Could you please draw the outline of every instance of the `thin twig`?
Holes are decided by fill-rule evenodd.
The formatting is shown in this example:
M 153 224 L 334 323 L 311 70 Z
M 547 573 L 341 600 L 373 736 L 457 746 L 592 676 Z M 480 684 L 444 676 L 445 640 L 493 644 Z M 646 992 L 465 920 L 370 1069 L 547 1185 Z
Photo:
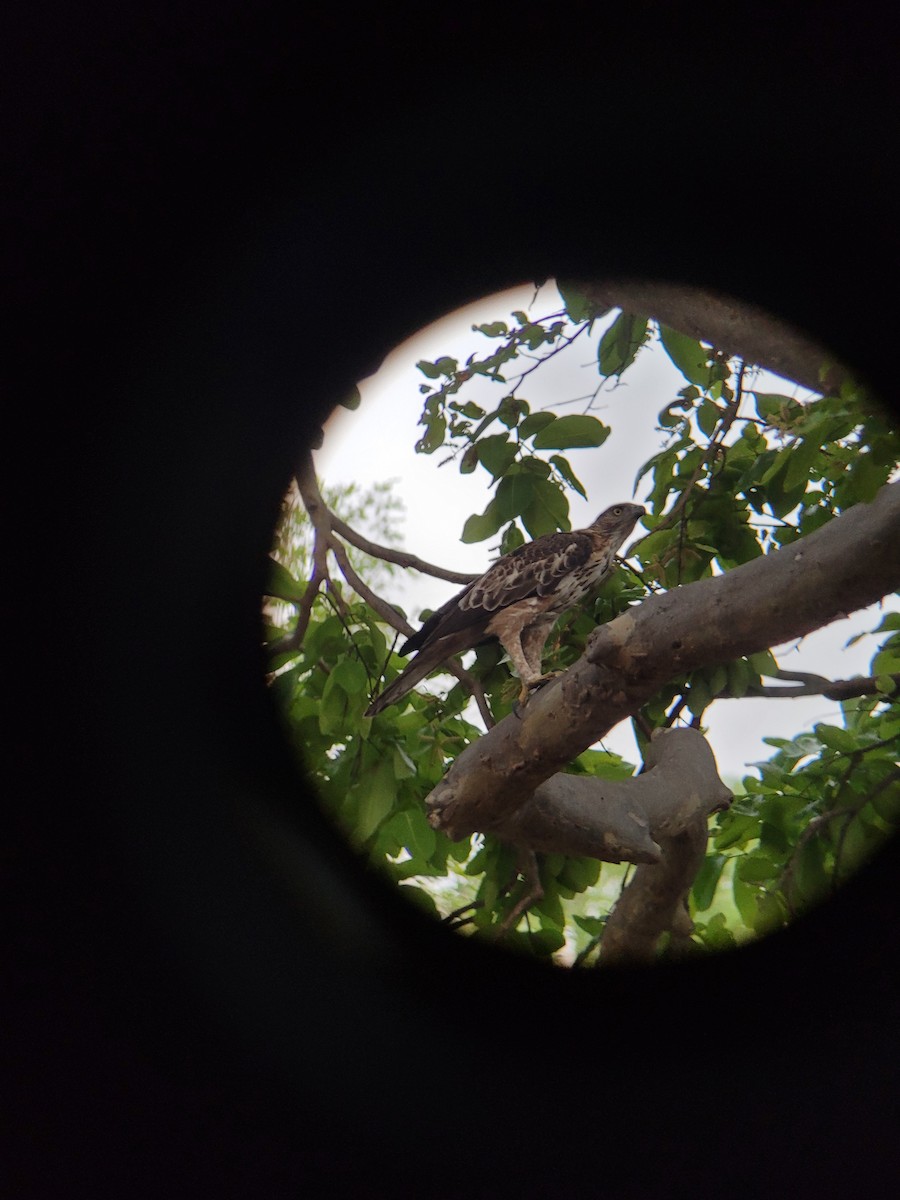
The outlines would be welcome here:
M 371 590 L 360 578 L 351 565 L 343 544 L 331 536 L 328 547 L 337 561 L 340 570 L 346 580 L 357 594 L 388 624 L 402 633 L 408 638 L 414 633 L 413 628 L 397 610 Z
M 516 927 L 523 914 L 536 902 L 544 898 L 544 891 L 541 884 L 536 854 L 531 848 L 521 845 L 516 847 L 518 867 L 524 877 L 524 889 L 519 899 L 504 919 L 496 928 L 494 935 L 498 940 Z
M 375 558 L 419 571 L 447 581 L 465 585 L 477 579 L 479 575 L 451 570 L 429 563 L 413 554 L 380 545 L 371 541 L 350 527 L 336 515 L 331 514 L 331 528 L 353 546 Z
M 267 645 L 266 652 L 270 658 L 281 654 L 299 650 L 309 624 L 313 603 L 327 577 L 318 573 L 318 569 L 314 567 L 312 576 L 301 600 L 297 607 L 297 620 L 293 629 L 283 637 Z
M 820 695 L 834 702 L 879 693 L 878 680 L 890 677 L 895 686 L 894 692 L 883 694 L 886 700 L 892 697 L 900 686 L 900 674 L 895 673 L 884 676 L 857 677 L 846 680 L 833 681 L 818 675 L 802 672 L 791 672 L 780 670 L 772 677 L 781 679 L 797 681 L 796 686 L 769 686 L 761 684 L 751 687 L 742 697 L 736 697 L 727 690 L 719 693 L 715 699 L 754 698 L 764 698 L 775 699 L 808 697 Z

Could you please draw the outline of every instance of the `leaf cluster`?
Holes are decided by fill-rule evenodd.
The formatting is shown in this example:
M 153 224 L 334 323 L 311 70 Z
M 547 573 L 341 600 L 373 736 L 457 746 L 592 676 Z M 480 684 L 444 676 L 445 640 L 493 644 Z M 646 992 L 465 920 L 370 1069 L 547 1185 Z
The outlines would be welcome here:
M 765 739 L 776 751 L 770 760 L 756 764 L 759 775 L 744 778 L 744 793 L 728 812 L 719 815 L 712 833 L 711 849 L 692 889 L 691 900 L 698 940 L 714 949 L 772 931 L 826 898 L 884 844 L 900 823 L 900 769 L 896 763 L 900 724 L 900 704 L 873 696 L 843 702 L 844 727 L 821 723 L 791 738 L 772 737 Z

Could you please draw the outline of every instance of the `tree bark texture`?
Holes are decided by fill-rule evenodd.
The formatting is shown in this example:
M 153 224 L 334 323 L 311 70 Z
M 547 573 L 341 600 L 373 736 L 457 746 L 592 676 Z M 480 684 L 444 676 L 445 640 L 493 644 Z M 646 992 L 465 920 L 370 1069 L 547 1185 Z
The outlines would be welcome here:
M 728 661 L 804 635 L 877 600 L 900 587 L 900 482 L 884 486 L 870 504 L 859 504 L 810 535 L 728 572 L 648 599 L 592 632 L 584 655 L 560 677 L 533 696 L 523 710 L 504 719 L 460 755 L 426 800 L 430 823 L 458 840 L 476 831 L 501 833 L 529 803 L 539 786 L 624 719 L 632 715 L 670 679 L 700 667 Z M 544 826 L 553 818 L 539 803 Z

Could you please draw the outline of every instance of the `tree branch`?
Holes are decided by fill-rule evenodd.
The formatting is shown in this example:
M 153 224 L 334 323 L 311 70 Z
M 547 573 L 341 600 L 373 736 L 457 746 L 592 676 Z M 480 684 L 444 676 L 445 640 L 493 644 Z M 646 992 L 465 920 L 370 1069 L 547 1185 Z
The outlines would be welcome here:
M 331 535 L 331 515 L 321 495 L 317 481 L 311 452 L 307 449 L 302 452 L 295 476 L 300 495 L 314 528 L 314 538 L 313 555 L 314 569 L 324 578 L 328 578 L 327 563 L 327 550 Z
M 739 356 L 748 362 L 768 369 L 817 394 L 835 393 L 850 376 L 846 368 L 835 363 L 829 352 L 754 305 L 692 287 L 632 281 L 568 282 L 599 309 L 620 308 L 629 313 L 645 314 L 686 335 L 712 344 L 732 357 Z M 820 371 L 825 368 L 824 379 L 820 379 Z
M 371 541 L 351 528 L 342 520 L 334 514 L 330 514 L 331 528 L 353 546 L 375 558 L 419 571 L 447 581 L 465 585 L 477 579 L 479 575 L 454 571 L 429 563 L 413 554 L 380 545 Z
M 314 601 L 323 583 L 331 583 L 327 560 L 328 550 L 332 552 L 347 583 L 388 625 L 409 637 L 415 631 L 401 614 L 366 585 L 353 568 L 343 544 L 334 535 L 340 532 L 352 544 L 367 553 L 456 582 L 470 582 L 477 577 L 435 567 L 413 556 L 372 543 L 354 531 L 328 509 L 319 489 L 311 453 L 306 449 L 302 454 L 295 473 L 298 490 L 314 528 L 313 569 L 310 582 L 298 607 L 298 619 L 294 629 L 283 638 L 267 647 L 270 656 L 299 649 L 308 626 Z M 491 729 L 495 723 L 481 683 L 457 662 L 451 661 L 446 664 L 447 671 L 456 676 L 474 698 L 486 728 Z
M 704 825 L 710 812 L 729 806 L 733 795 L 720 778 L 711 749 L 700 732 L 683 728 L 657 731 L 646 751 L 644 770 L 632 779 L 616 780 L 558 773 L 539 785 L 529 799 L 493 830 L 501 838 L 540 852 L 592 857 L 602 861 L 658 864 L 662 855 L 661 843 L 691 829 L 699 815 Z
M 663 856 L 659 865 L 639 865 L 631 881 L 620 897 L 607 922 L 601 946 L 600 960 L 603 965 L 622 962 L 653 961 L 661 934 L 668 932 L 676 939 L 687 939 L 693 927 L 687 908 L 687 895 L 705 856 L 707 841 L 707 823 L 704 815 L 698 814 L 686 829 L 663 840 Z
M 314 566 L 311 578 L 300 602 L 297 606 L 297 619 L 293 629 L 283 637 L 267 645 L 266 650 L 269 656 L 273 658 L 277 655 L 298 650 L 302 644 L 308 627 L 314 601 L 327 577 L 319 572 L 318 566 Z
M 625 718 L 632 715 L 670 679 L 705 665 L 729 661 L 804 635 L 877 600 L 900 587 L 900 482 L 882 487 L 871 504 L 859 504 L 810 535 L 726 573 L 648 599 L 592 633 L 585 654 L 573 667 L 533 696 L 520 714 L 509 716 L 462 753 L 427 799 L 430 823 L 456 839 L 497 828 L 528 802 L 537 787 Z
M 900 674 L 891 674 L 884 676 L 854 677 L 850 679 L 831 681 L 824 677 L 808 673 L 779 670 L 774 678 L 796 681 L 797 685 L 784 687 L 760 685 L 750 688 L 742 698 L 794 698 L 821 695 L 831 700 L 836 701 L 879 693 L 881 689 L 878 684 L 880 679 L 889 678 L 895 684 L 893 695 L 900 686 Z M 719 694 L 716 698 L 736 698 L 727 691 Z

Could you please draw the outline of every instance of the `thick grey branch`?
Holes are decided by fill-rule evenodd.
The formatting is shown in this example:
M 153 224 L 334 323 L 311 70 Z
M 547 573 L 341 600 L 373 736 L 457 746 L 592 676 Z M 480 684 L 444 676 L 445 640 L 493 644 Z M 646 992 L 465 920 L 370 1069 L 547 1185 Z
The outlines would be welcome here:
M 641 865 L 619 899 L 605 927 L 600 956 L 603 965 L 620 962 L 653 961 L 661 934 L 668 932 L 677 940 L 687 940 L 693 927 L 687 908 L 687 894 L 705 857 L 707 838 L 707 821 L 699 813 L 684 830 L 663 840 L 663 855 L 659 865 Z
M 558 679 L 535 694 L 520 714 L 508 716 L 460 755 L 427 800 L 430 822 L 456 838 L 498 827 L 529 801 L 535 789 L 620 721 L 633 714 L 670 679 L 700 667 L 724 662 L 803 636 L 900 588 L 900 483 L 883 486 L 871 504 L 859 504 L 809 536 L 715 578 L 653 596 L 592 633 L 584 656 Z
M 584 776 L 556 774 L 539 786 L 528 801 L 494 830 L 503 839 L 527 846 L 537 851 L 591 857 L 608 862 L 659 863 L 662 844 L 692 828 L 699 817 L 705 830 L 708 813 L 728 806 L 733 795 L 720 778 L 710 746 L 699 732 L 688 728 L 657 731 L 647 751 L 644 771 L 633 778 L 613 781 Z
M 601 281 L 571 284 L 601 309 L 620 308 L 630 313 L 647 315 L 684 334 L 710 343 L 730 356 L 738 356 L 753 364 L 764 367 L 818 394 L 836 391 L 848 377 L 847 369 L 834 363 L 833 358 L 825 349 L 754 305 L 688 286 L 635 281 Z M 820 371 L 827 366 L 824 379 L 820 379 Z

